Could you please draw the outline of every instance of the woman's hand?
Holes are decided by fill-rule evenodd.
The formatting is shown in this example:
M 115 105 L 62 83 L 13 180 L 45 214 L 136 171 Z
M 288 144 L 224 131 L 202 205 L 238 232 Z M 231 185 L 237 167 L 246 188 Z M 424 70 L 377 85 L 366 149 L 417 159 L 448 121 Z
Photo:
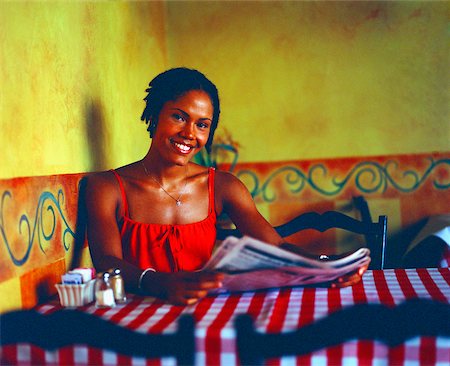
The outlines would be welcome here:
M 152 272 L 144 277 L 142 286 L 144 290 L 150 294 L 162 298 L 175 305 L 190 305 L 195 303 L 200 299 L 206 296 L 209 291 L 222 287 L 221 282 L 224 274 L 208 272 L 178 272 L 172 273 Z
M 368 264 L 359 268 L 355 271 L 338 278 L 330 284 L 330 287 L 335 288 L 339 288 L 344 287 L 351 286 L 359 282 L 364 274 L 368 268 Z M 288 243 L 283 243 L 279 246 L 283 249 L 287 250 L 296 254 L 299 254 L 305 257 L 315 259 L 315 260 L 319 259 L 319 256 L 309 253 L 300 247 L 296 245 Z M 335 260 L 346 256 L 350 254 L 350 252 L 337 255 L 333 255 L 325 256 L 329 259 Z
M 338 278 L 336 281 L 332 282 L 330 286 L 333 288 L 340 288 L 344 287 L 351 286 L 357 283 L 361 280 L 363 275 L 366 271 L 368 269 L 368 265 L 364 265 L 366 266 L 361 267 L 356 271 L 348 274 L 344 276 Z

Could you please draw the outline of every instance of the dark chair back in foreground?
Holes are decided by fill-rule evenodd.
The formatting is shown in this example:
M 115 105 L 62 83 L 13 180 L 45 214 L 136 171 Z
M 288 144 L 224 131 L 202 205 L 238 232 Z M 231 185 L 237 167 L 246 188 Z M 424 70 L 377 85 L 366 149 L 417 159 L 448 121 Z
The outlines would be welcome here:
M 357 206 L 361 213 L 361 220 L 356 219 L 341 212 L 335 211 L 328 211 L 321 214 L 316 212 L 307 212 L 299 215 L 283 225 L 275 226 L 275 230 L 284 238 L 306 229 L 313 229 L 322 232 L 332 228 L 341 229 L 364 236 L 367 246 L 371 252 L 371 258 L 370 269 L 383 269 L 384 263 L 384 254 L 386 242 L 387 230 L 387 216 L 379 216 L 378 222 L 372 222 L 367 205 L 364 207 L 365 199 L 358 199 L 359 206 Z M 238 229 L 226 229 L 218 227 L 217 232 L 217 240 L 223 240 L 229 236 L 241 237 L 242 235 Z
M 234 320 L 237 334 L 237 348 L 241 365 L 261 365 L 267 359 L 285 356 L 299 356 L 309 354 L 321 349 L 338 345 L 351 340 L 375 340 L 383 343 L 391 347 L 397 346 L 414 337 L 420 336 L 427 337 L 450 337 L 450 306 L 445 303 L 423 299 L 413 299 L 405 302 L 394 308 L 379 304 L 358 304 L 333 313 L 325 318 L 291 332 L 283 333 L 261 333 L 255 330 L 253 319 L 248 314 L 239 316 Z
M 95 348 L 111 350 L 123 355 L 143 357 L 148 359 L 175 356 L 179 365 L 193 365 L 195 354 L 194 325 L 193 317 L 189 315 L 183 315 L 178 321 L 178 330 L 171 334 L 149 334 L 139 333 L 113 323 L 96 316 L 78 311 L 65 309 L 49 314 L 42 314 L 32 310 L 22 310 L 10 312 L 0 315 L 0 346 L 9 344 L 30 343 L 46 350 L 56 350 L 66 346 L 77 344 L 85 344 Z

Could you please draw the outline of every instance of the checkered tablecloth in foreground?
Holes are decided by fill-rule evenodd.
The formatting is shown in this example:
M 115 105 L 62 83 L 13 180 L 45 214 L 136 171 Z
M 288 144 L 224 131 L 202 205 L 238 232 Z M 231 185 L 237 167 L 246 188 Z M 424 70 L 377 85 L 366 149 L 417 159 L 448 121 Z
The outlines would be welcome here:
M 168 305 L 151 298 L 134 296 L 129 303 L 109 309 L 98 309 L 92 304 L 79 308 L 87 313 L 91 313 L 127 328 L 144 333 L 174 332 L 178 317 L 183 313 L 193 314 L 195 319 L 196 355 L 196 365 L 217 365 L 230 366 L 239 364 L 236 354 L 236 337 L 233 322 L 236 315 L 247 313 L 254 317 L 257 330 L 263 332 L 288 332 L 313 322 L 341 309 L 357 304 L 381 304 L 394 307 L 409 299 L 420 298 L 436 300 L 448 304 L 450 299 L 450 268 L 438 268 L 434 269 L 420 269 L 368 271 L 357 285 L 340 289 L 312 288 L 287 288 L 262 292 L 250 292 L 228 295 L 224 294 L 205 298 L 196 305 L 184 307 Z M 392 349 L 380 342 L 355 340 L 299 357 L 290 356 L 275 360 L 269 360 L 267 364 L 292 365 L 443 365 L 450 365 L 450 338 L 415 337 Z M 62 365 L 66 364 L 91 365 L 172 365 L 176 363 L 173 357 L 150 361 L 141 358 L 119 355 L 111 351 L 94 349 L 81 345 L 49 352 L 28 344 L 19 344 L 12 346 L 4 346 L 2 352 L 3 361 L 16 364 Z M 61 309 L 57 302 L 38 306 L 38 312 L 49 313 Z

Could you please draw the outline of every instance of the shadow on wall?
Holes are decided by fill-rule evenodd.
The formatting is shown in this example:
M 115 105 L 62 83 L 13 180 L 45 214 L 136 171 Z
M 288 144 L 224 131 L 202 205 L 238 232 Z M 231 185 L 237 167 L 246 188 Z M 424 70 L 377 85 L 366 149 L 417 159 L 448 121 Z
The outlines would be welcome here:
M 107 133 L 103 107 L 100 101 L 95 99 L 91 99 L 86 102 L 85 113 L 85 126 L 90 162 L 89 172 L 101 171 L 107 169 Z M 81 266 L 81 258 L 83 249 L 87 246 L 86 228 L 87 224 L 87 213 L 85 205 L 86 176 L 79 181 L 78 194 L 77 215 L 75 233 L 74 250 L 70 268 L 75 268 Z
M 87 240 L 87 210 L 85 202 L 85 194 L 87 181 L 85 176 L 79 181 L 78 191 L 77 214 L 75 229 L 75 238 L 74 243 L 72 260 L 70 265 L 70 269 L 76 268 L 81 266 L 81 260 L 83 248 L 84 248 L 88 245 Z
M 106 149 L 107 145 L 106 140 L 107 137 L 103 107 L 100 101 L 93 99 L 86 103 L 85 115 L 86 133 L 91 165 L 89 171 L 98 171 L 106 169 Z

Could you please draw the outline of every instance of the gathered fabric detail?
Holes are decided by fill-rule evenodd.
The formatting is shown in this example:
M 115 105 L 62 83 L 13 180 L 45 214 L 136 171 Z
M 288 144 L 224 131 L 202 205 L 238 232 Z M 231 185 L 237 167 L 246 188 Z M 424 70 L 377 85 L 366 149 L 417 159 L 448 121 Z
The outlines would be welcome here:
M 208 188 L 209 202 L 208 217 L 198 222 L 186 224 L 158 224 L 138 222 L 130 219 L 126 195 L 122 181 L 118 173 L 112 170 L 119 183 L 123 202 L 124 212 L 120 230 L 122 242 L 123 258 L 142 269 L 151 267 L 160 272 L 192 271 L 201 269 L 211 256 L 216 239 L 216 216 L 214 204 L 214 169 L 209 167 L 208 176 Z

